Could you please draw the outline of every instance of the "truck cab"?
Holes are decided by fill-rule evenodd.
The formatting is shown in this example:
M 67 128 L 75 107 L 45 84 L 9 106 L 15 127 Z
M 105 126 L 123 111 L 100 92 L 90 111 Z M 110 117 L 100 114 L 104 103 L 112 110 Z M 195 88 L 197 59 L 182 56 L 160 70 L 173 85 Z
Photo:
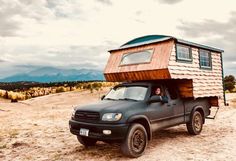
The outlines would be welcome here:
M 153 132 L 165 128 L 181 124 L 186 124 L 189 133 L 195 135 L 200 134 L 206 116 L 210 115 L 210 108 L 211 106 L 208 100 L 203 98 L 196 99 L 190 98 L 181 98 L 177 89 L 178 89 L 175 85 L 161 81 L 144 81 L 140 82 L 123 83 L 116 86 L 109 91 L 106 95 L 102 97 L 102 100 L 96 103 L 75 108 L 70 119 L 69 124 L 71 133 L 77 136 L 80 143 L 86 146 L 94 145 L 97 141 L 112 142 L 117 142 L 121 143 L 121 151 L 126 155 L 132 157 L 137 157 L 143 154 L 147 146 L 149 140 L 151 140 Z M 157 88 L 162 92 L 160 94 L 156 94 L 155 92 Z

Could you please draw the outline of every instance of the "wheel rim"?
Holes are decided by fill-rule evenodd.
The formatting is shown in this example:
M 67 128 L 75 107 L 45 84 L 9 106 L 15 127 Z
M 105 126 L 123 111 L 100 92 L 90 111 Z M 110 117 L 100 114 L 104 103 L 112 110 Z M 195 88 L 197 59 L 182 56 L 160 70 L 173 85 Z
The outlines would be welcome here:
M 138 130 L 135 131 L 132 137 L 132 150 L 133 148 L 134 152 L 139 153 L 143 151 L 145 147 L 146 142 L 145 137 L 145 136 L 144 132 L 138 129 Z
M 196 116 L 195 114 L 194 122 L 194 126 L 196 131 L 200 131 L 202 127 L 202 121 L 201 114 L 197 114 Z

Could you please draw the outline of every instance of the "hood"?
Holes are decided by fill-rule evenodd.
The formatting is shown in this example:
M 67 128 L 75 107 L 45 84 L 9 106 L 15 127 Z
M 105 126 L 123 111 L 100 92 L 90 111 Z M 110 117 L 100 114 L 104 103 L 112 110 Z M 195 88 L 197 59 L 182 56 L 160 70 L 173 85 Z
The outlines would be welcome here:
M 111 100 L 103 100 L 101 101 L 93 104 L 82 106 L 80 106 L 75 109 L 83 111 L 102 112 L 102 113 L 107 112 L 121 112 L 127 109 L 129 109 L 133 107 L 137 107 L 139 105 L 144 103 L 142 102 L 131 101 L 119 100 L 115 101 Z

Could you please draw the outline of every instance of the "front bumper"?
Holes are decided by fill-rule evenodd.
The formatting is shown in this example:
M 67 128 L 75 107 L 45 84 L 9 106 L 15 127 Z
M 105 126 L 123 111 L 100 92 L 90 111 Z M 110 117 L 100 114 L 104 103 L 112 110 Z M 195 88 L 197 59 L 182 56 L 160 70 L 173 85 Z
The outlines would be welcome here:
M 89 130 L 89 134 L 88 137 L 103 141 L 110 140 L 121 140 L 125 139 L 126 133 L 127 135 L 128 125 L 126 124 L 98 124 L 81 122 L 73 120 L 70 120 L 69 123 L 70 128 L 70 132 L 75 135 L 80 135 L 80 129 L 83 128 L 84 128 Z M 103 130 L 111 130 L 111 134 L 109 135 L 107 135 L 103 134 Z

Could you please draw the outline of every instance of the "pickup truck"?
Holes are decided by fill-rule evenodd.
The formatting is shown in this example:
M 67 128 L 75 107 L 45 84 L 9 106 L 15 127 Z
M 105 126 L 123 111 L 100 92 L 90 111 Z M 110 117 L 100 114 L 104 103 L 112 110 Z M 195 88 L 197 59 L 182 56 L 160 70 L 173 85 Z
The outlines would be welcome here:
M 174 84 L 168 84 L 163 81 L 155 82 L 150 82 L 141 82 L 123 83 L 116 86 L 109 91 L 107 95 L 103 96 L 101 101 L 97 103 L 75 108 L 69 121 L 70 132 L 77 136 L 78 141 L 85 146 L 93 146 L 97 141 L 112 142 L 117 142 L 121 143 L 121 149 L 122 153 L 130 157 L 140 157 L 144 152 L 148 143 L 152 138 L 153 132 L 161 129 L 170 127 L 181 124 L 186 124 L 188 132 L 192 135 L 198 135 L 202 130 L 203 125 L 207 116 L 210 115 L 210 110 L 211 106 L 207 98 L 180 98 L 178 91 Z M 153 92 L 156 87 L 163 89 L 164 95 L 168 97 L 168 101 L 164 102 L 160 95 L 158 98 Z

